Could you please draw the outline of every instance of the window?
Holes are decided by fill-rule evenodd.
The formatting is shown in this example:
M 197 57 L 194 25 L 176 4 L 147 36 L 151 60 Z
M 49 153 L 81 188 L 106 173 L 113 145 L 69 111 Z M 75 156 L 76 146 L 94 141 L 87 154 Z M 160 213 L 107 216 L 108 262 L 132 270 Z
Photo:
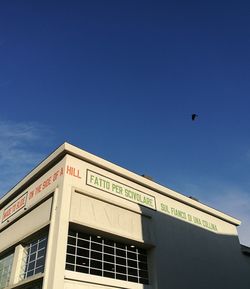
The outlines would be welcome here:
M 21 275 L 21 279 L 25 279 L 26 278 L 34 275 L 38 273 L 43 273 L 44 271 L 45 257 L 46 253 L 47 239 L 47 235 L 46 237 L 42 237 L 31 242 L 25 247 L 25 252 L 23 260 L 23 272 Z
M 68 270 L 90 274 L 117 279 L 144 284 L 148 284 L 148 277 L 147 254 L 147 250 L 132 245 L 121 243 L 96 235 L 92 235 L 81 232 L 70 230 L 68 236 L 67 254 L 66 265 L 66 270 Z
M 0 259 L 0 289 L 1 289 L 8 286 L 10 277 L 13 260 L 13 258 L 14 254 L 12 253 Z

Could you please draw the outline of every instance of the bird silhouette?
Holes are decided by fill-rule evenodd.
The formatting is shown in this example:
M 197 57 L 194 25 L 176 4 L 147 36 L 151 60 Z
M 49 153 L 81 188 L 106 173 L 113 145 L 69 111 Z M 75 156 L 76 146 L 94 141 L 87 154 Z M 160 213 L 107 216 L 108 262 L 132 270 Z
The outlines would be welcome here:
M 193 115 L 192 113 L 192 121 L 194 121 L 198 116 L 198 115 L 194 113 Z

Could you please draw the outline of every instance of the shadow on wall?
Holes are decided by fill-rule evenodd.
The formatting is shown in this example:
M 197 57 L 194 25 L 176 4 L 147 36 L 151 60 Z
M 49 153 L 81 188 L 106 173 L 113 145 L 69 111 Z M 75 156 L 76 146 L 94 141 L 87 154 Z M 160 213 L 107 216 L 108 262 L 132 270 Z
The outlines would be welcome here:
M 152 284 L 151 289 L 225 289 L 250 289 L 249 266 L 249 257 L 244 256 L 241 251 L 241 247 L 239 243 L 238 236 L 219 234 L 155 210 L 140 206 L 141 213 L 126 208 L 126 201 L 119 199 L 114 196 L 112 200 L 91 195 L 84 192 L 76 191 L 72 195 L 71 202 L 70 219 L 71 225 L 80 230 L 88 230 L 107 237 L 122 242 L 128 241 L 128 245 L 132 240 L 139 246 L 143 241 L 149 249 L 149 283 Z M 147 285 L 140 284 L 141 288 L 148 288 Z
M 242 254 L 238 236 L 225 235 L 212 232 L 194 225 L 157 211 L 153 212 L 147 208 L 141 207 L 143 213 L 152 215 L 151 233 L 154 235 L 154 241 L 155 247 L 151 250 L 150 257 L 150 266 L 153 270 L 150 283 L 154 284 L 155 288 L 162 289 L 170 288 L 175 289 L 183 288 L 188 289 L 250 289 L 250 257 Z M 146 240 L 148 237 L 148 229 L 144 228 L 142 223 L 143 234 L 147 234 Z

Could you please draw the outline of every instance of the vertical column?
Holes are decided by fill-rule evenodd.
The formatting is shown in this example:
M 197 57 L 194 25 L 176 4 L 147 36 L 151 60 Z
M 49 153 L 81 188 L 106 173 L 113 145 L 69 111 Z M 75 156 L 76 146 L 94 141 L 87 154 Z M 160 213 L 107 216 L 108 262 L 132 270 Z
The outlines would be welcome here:
M 9 284 L 11 285 L 15 284 L 19 282 L 21 278 L 22 269 L 24 253 L 24 247 L 21 245 L 17 245 L 15 249 L 13 261 L 12 269 L 10 277 L 10 281 Z
M 125 252 L 126 256 L 125 254 L 126 258 L 126 281 L 130 281 L 128 279 L 129 272 L 128 271 L 128 245 L 126 245 L 125 248 Z
M 136 248 L 136 255 L 137 269 L 137 278 L 139 284 L 140 282 L 140 276 L 139 265 L 138 252 L 138 248 Z
M 48 279 L 51 269 L 51 262 L 52 248 L 54 239 L 55 231 L 55 221 L 57 208 L 58 192 L 58 188 L 56 188 L 53 197 L 53 203 L 51 213 L 50 227 L 49 230 L 47 247 L 46 254 L 45 269 L 44 273 L 43 288 L 47 288 Z
M 55 191 L 54 195 L 53 204 L 53 208 L 51 214 L 50 231 L 49 229 L 48 245 L 43 284 L 43 289 L 58 289 L 64 288 L 64 280 L 66 260 L 67 243 L 69 223 L 70 204 L 71 200 L 72 188 L 72 180 L 68 178 L 64 175 Z M 65 156 L 62 165 L 65 171 L 66 162 L 68 156 Z

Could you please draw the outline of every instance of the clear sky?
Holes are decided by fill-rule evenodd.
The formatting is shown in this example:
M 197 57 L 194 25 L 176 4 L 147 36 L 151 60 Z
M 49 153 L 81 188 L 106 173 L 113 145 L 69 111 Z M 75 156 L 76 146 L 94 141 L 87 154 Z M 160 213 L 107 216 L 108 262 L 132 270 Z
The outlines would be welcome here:
M 89 1 L 1 0 L 0 6 L 0 196 L 5 193 L 30 170 L 59 145 L 66 141 L 137 173 L 150 175 L 157 182 L 186 195 L 197 197 L 200 201 L 242 220 L 242 225 L 239 230 L 241 242 L 250 246 L 250 78 L 250 1 L 244 1 L 182 1 L 114 0 Z M 191 122 L 191 113 L 198 114 L 197 121 Z

